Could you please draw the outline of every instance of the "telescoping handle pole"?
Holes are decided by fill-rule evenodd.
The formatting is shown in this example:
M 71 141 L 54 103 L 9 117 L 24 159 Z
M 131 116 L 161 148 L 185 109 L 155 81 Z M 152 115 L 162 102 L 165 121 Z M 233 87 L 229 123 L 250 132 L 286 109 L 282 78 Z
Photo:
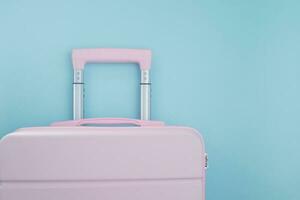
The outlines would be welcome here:
M 140 95 L 141 94 L 140 101 L 141 99 L 141 111 L 140 109 L 141 120 L 150 120 L 150 91 L 151 93 L 150 84 L 151 86 L 150 78 L 151 56 L 151 51 L 144 49 L 117 49 L 98 48 L 94 49 L 74 49 L 72 52 L 72 56 L 74 72 L 73 93 L 73 120 L 84 119 L 84 70 L 85 64 L 90 63 L 138 63 L 141 71 Z

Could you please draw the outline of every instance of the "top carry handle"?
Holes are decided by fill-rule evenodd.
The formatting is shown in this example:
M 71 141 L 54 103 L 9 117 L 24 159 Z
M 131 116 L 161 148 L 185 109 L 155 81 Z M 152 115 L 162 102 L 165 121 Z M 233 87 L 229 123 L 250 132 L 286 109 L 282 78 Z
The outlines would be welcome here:
M 73 119 L 75 120 L 84 119 L 84 77 L 83 75 L 85 64 L 92 63 L 138 63 L 141 70 L 141 81 L 140 85 L 141 89 L 141 120 L 150 120 L 150 81 L 150 73 L 149 73 L 151 65 L 151 51 L 144 49 L 117 49 L 99 48 L 94 49 L 73 49 L 72 54 L 72 58 L 74 71 L 73 94 Z

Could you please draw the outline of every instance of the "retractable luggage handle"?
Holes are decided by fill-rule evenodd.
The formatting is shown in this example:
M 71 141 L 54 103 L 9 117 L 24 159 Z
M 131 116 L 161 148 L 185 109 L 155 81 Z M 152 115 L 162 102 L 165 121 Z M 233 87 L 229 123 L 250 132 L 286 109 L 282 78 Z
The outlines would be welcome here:
M 141 95 L 140 99 L 141 101 L 141 120 L 150 120 L 150 91 L 151 93 L 150 84 L 151 86 L 150 78 L 151 56 L 151 51 L 144 49 L 118 49 L 98 48 L 93 49 L 73 49 L 72 54 L 73 67 L 74 71 L 73 94 L 73 119 L 75 120 L 84 119 L 84 70 L 85 64 L 90 63 L 138 63 L 141 70 L 141 81 L 140 85 Z

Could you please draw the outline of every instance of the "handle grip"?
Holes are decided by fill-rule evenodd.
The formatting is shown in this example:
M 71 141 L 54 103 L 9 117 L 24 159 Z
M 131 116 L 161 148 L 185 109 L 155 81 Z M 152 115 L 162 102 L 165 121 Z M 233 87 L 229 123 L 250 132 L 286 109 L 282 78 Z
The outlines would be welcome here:
M 65 127 L 69 127 L 93 124 L 104 125 L 121 125 L 130 124 L 140 126 L 152 126 L 150 127 L 164 126 L 164 123 L 160 121 L 139 120 L 136 119 L 120 118 L 87 118 L 89 119 L 72 120 L 68 121 L 56 122 L 50 125 L 58 127 L 57 126 L 61 127 L 61 126 Z
M 101 48 L 96 48 L 92 49 L 73 49 L 72 53 L 73 65 L 74 70 L 83 70 L 86 63 L 138 63 L 140 67 L 141 70 L 149 70 L 151 65 L 151 51 L 146 49 L 121 49 Z

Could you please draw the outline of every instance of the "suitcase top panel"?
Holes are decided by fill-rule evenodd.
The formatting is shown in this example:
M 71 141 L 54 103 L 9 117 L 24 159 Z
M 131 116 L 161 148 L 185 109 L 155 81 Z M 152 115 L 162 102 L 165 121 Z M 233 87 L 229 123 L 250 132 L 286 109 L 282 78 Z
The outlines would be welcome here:
M 169 179 L 201 178 L 204 176 L 205 160 L 205 151 L 202 137 L 196 130 L 186 127 L 163 126 L 165 127 L 49 127 L 24 128 L 6 136 L 0 142 L 0 181 L 43 181 L 60 180 L 64 181 L 107 180 Z

